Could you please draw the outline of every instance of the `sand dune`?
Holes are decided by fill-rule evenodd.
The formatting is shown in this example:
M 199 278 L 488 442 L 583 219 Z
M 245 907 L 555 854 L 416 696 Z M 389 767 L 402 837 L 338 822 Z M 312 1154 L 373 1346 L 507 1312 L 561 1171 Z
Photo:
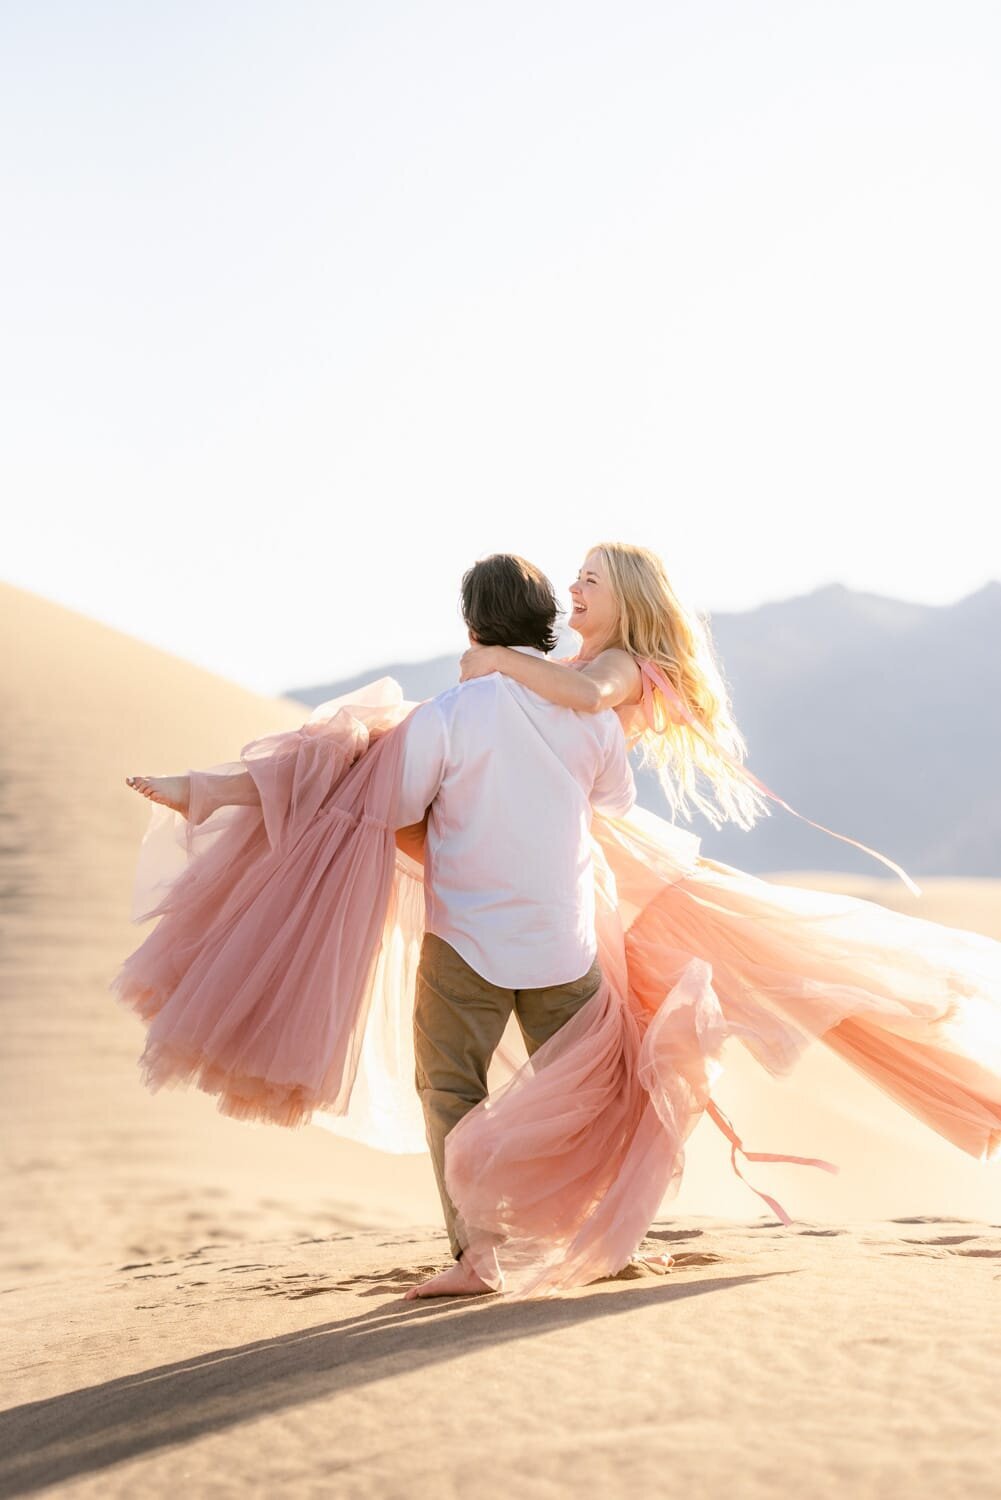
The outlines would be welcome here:
M 747 1177 L 780 1198 L 797 1222 L 784 1230 L 731 1171 L 724 1138 L 705 1120 L 691 1139 L 685 1182 L 651 1235 L 679 1258 L 667 1278 L 601 1284 L 554 1303 L 403 1305 L 399 1291 L 447 1254 L 427 1157 L 389 1158 L 312 1128 L 295 1133 L 236 1125 L 197 1094 L 147 1095 L 135 1069 L 143 1029 L 110 998 L 107 982 L 140 933 L 128 920 L 133 866 L 149 809 L 123 786 L 123 776 L 230 759 L 250 737 L 302 721 L 302 705 L 260 698 L 159 651 L 13 588 L 0 588 L 4 640 L 0 753 L 0 981 L 5 1028 L 0 1077 L 6 1207 L 0 1232 L 6 1412 L 0 1415 L 0 1493 L 167 1494 L 183 1483 L 199 1495 L 282 1491 L 360 1496 L 616 1494 L 649 1483 L 657 1493 L 816 1494 L 994 1494 L 999 1451 L 994 1401 L 1001 1172 L 971 1161 L 907 1115 L 818 1044 L 791 1078 L 777 1084 L 735 1048 L 716 1094 L 751 1148 L 822 1156 L 840 1163 L 839 1177 L 792 1166 L 748 1165 Z M 892 881 L 792 876 L 1001 937 L 1001 881 L 929 881 L 919 904 Z
M 441 1242 L 416 1233 L 361 1233 L 316 1241 L 254 1238 L 188 1249 L 153 1262 L 80 1271 L 64 1289 L 37 1287 L 23 1297 L 9 1352 L 22 1373 L 16 1408 L 0 1416 L 0 1493 L 13 1495 L 51 1485 L 72 1496 L 303 1494 L 388 1500 L 631 1495 L 773 1497 L 992 1497 L 997 1494 L 996 1314 L 1001 1232 L 981 1223 L 932 1220 L 795 1226 L 688 1217 L 655 1226 L 651 1243 L 670 1247 L 678 1266 L 663 1278 L 601 1284 L 553 1302 L 505 1305 L 492 1299 L 415 1307 L 399 1297 L 421 1267 L 437 1263 Z
M 63 1267 L 67 1254 L 135 1258 L 166 1252 L 174 1235 L 230 1222 L 235 1213 L 257 1230 L 293 1224 L 316 1233 L 348 1225 L 435 1220 L 438 1202 L 423 1158 L 391 1158 L 313 1129 L 295 1133 L 242 1127 L 221 1117 L 207 1098 L 179 1093 L 150 1096 L 140 1085 L 135 1063 L 142 1044 L 143 1027 L 111 999 L 107 987 L 117 965 L 142 935 L 129 919 L 136 852 L 150 815 L 148 805 L 124 786 L 125 774 L 219 762 L 260 733 L 302 723 L 302 706 L 263 699 L 134 640 L 17 590 L 2 588 L 0 608 L 4 637 L 19 643 L 4 663 L 4 731 L 0 760 L 4 845 L 2 994 L 7 1033 L 0 1077 L 10 1208 L 0 1232 L 0 1265 L 19 1274 Z

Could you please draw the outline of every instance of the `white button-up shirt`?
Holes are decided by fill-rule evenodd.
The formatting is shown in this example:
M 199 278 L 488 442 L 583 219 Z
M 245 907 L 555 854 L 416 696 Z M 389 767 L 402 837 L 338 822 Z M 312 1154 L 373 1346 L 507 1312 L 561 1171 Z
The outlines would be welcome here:
M 620 722 L 612 709 L 589 715 L 554 705 L 510 678 L 497 673 L 453 687 L 417 708 L 409 720 L 397 824 L 402 827 L 420 821 L 430 808 L 425 854 L 426 929 L 452 945 L 481 977 L 506 988 L 536 988 L 570 982 L 584 975 L 595 959 L 594 886 L 589 836 L 592 807 L 611 816 L 624 816 L 636 798 Z

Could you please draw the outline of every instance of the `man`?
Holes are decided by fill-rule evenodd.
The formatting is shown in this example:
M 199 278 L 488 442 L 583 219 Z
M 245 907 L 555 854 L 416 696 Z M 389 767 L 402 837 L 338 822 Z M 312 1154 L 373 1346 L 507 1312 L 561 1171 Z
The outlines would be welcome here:
M 415 710 L 408 729 L 397 823 L 403 828 L 428 816 L 425 852 L 426 933 L 419 966 L 414 1021 L 416 1080 L 454 1264 L 406 1296 L 473 1295 L 491 1290 L 464 1260 L 444 1176 L 444 1140 L 453 1126 L 486 1095 L 490 1061 L 513 1009 L 530 1056 L 596 993 L 602 979 L 596 957 L 590 834 L 591 809 L 621 817 L 636 799 L 619 721 L 612 710 L 586 715 L 552 704 L 507 677 L 493 673 L 448 690 Z M 463 578 L 461 605 L 471 640 L 546 655 L 554 649 L 557 604 L 550 582 L 533 566 L 514 555 L 498 554 L 477 563 Z

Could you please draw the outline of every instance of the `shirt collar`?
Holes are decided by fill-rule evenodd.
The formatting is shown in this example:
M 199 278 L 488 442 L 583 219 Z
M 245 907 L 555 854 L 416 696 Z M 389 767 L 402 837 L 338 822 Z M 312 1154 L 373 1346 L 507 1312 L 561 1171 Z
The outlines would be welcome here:
M 511 649 L 545 659 L 547 654 L 536 648 L 525 646 L 514 646 L 509 649 Z

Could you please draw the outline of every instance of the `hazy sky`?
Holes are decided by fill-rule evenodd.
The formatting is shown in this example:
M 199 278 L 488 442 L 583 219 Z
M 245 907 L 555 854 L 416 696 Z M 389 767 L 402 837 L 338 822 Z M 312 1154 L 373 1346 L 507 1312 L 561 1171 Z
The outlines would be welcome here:
M 678 588 L 703 610 L 734 610 L 835 582 L 910 599 L 946 604 L 1001 574 L 1001 7 L 950 0 L 531 3 L 93 3 L 0 2 L 2 401 L 3 576 L 263 691 L 328 679 L 383 661 L 458 649 L 457 580 L 471 560 L 494 549 L 527 553 L 564 588 L 591 542 L 615 536 L 659 549 Z

